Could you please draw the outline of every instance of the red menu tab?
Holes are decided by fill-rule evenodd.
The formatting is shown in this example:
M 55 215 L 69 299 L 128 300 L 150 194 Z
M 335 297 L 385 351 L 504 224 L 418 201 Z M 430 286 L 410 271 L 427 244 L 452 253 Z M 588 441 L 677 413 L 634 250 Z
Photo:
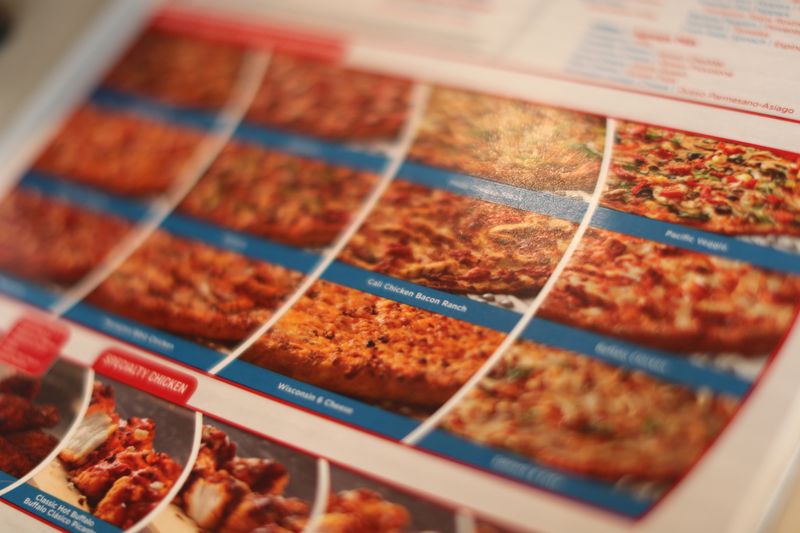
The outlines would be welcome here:
M 185 405 L 196 389 L 197 381 L 194 377 L 116 349 L 110 349 L 103 352 L 93 365 L 94 370 L 99 373 L 128 385 L 132 386 L 176 404 Z
M 69 334 L 68 329 L 64 325 L 57 322 L 31 317 L 24 317 L 15 323 L 7 334 L 0 338 L 0 363 L 8 365 L 24 373 L 37 377 L 45 373 L 56 359 Z

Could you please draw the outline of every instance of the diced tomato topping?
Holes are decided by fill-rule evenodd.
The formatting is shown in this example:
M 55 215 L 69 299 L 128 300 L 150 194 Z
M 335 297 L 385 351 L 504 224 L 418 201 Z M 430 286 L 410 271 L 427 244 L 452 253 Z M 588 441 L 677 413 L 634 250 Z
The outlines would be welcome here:
M 623 179 L 630 180 L 634 180 L 639 178 L 638 174 L 634 172 L 628 170 L 618 165 L 613 165 L 612 170 L 614 174 Z
M 716 177 L 721 178 L 726 178 L 726 179 L 730 176 L 721 171 L 715 170 L 711 170 L 710 173 L 711 174 Z
M 783 200 L 779 197 L 773 194 L 766 194 L 766 202 L 772 206 L 780 206 L 783 202 Z
M 777 221 L 783 223 L 790 223 L 795 220 L 795 215 L 789 211 L 783 210 L 777 210 L 772 213 L 773 218 Z
M 636 195 L 637 193 L 643 189 L 643 188 L 648 185 L 644 182 L 642 182 L 634 186 L 631 190 L 632 194 Z
M 725 176 L 727 183 L 732 184 L 738 182 L 738 180 L 735 175 L 727 175 L 729 176 Z
M 697 180 L 693 178 L 690 178 L 684 181 L 685 184 L 690 187 L 694 187 L 699 184 L 698 183 Z
M 690 175 L 692 170 L 690 165 L 686 164 L 675 164 L 668 167 L 668 171 L 674 175 L 681 176 Z
M 708 185 L 704 185 L 701 189 L 700 193 L 700 197 L 704 200 L 708 200 L 711 198 L 712 194 L 712 190 Z
M 647 132 L 647 126 L 639 124 L 637 125 L 633 125 L 629 127 L 629 131 L 632 136 L 636 136 L 640 137 L 645 135 Z
M 656 155 L 662 159 L 671 159 L 674 155 L 675 154 L 671 151 L 663 148 L 660 148 L 655 151 Z
M 723 142 L 717 144 L 717 149 L 721 151 L 727 155 L 733 155 L 743 153 L 746 151 L 742 146 L 728 144 Z
M 757 184 L 757 180 L 753 178 L 751 178 L 743 183 L 743 186 L 749 189 L 753 189 L 755 188 Z
M 676 199 L 680 200 L 685 197 L 685 192 L 680 190 L 662 190 L 660 193 L 661 196 L 672 199 Z
M 693 168 L 697 170 L 701 170 L 705 168 L 706 164 L 705 160 L 696 160 L 693 164 Z

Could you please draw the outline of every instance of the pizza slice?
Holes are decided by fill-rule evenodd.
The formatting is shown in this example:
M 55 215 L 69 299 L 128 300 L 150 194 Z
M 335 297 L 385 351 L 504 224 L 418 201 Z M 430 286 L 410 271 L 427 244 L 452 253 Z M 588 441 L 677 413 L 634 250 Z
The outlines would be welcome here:
M 734 414 L 738 402 L 734 399 L 691 390 L 682 386 L 663 382 L 639 372 L 614 367 L 590 358 L 530 341 L 518 341 L 489 373 L 444 420 L 444 428 L 471 440 L 516 452 L 542 464 L 575 473 L 611 481 L 627 478 L 662 481 L 675 480 L 685 473 L 711 443 Z
M 158 230 L 87 298 L 89 302 L 107 310 L 151 326 L 175 333 L 220 341 L 238 341 L 243 339 L 267 319 L 300 282 L 302 275 L 278 266 L 251 259 L 235 253 L 214 248 L 205 244 L 176 237 Z
M 203 137 L 201 132 L 91 105 L 85 105 L 77 110 L 66 122 L 35 163 L 34 168 L 64 179 L 73 180 L 117 194 L 135 196 L 146 196 L 164 192 L 178 179 L 195 152 Z
M 751 356 L 763 355 L 775 349 L 791 324 L 800 300 L 800 278 L 766 270 L 744 263 L 598 229 L 590 229 L 540 309 L 541 316 L 571 325 L 662 349 L 679 352 L 733 352 Z
M 407 118 L 412 86 L 409 81 L 347 68 L 331 63 L 277 53 L 272 56 L 267 74 L 247 114 L 247 119 L 256 123 L 336 140 L 366 141 L 371 140 L 391 140 L 397 137 Z
M 658 220 L 695 227 L 706 231 L 730 235 L 764 235 L 775 234 L 800 236 L 800 216 L 799 155 L 784 153 L 636 123 L 621 123 L 618 127 L 611 168 L 601 202 L 606 207 Z
M 604 148 L 605 120 L 601 117 L 529 103 L 524 101 L 441 87 L 435 87 L 432 93 L 428 107 L 409 155 L 410 159 L 428 165 L 530 189 L 554 191 L 593 191 L 599 172 Z
M 104 80 L 104 84 L 113 88 L 157 99 L 172 104 L 204 109 L 218 109 L 223 107 L 232 94 L 242 62 L 243 51 L 237 47 L 151 28 L 142 34 Z
M 102 261 L 131 228 L 130 224 L 116 217 L 83 209 L 58 199 L 48 197 L 32 190 L 16 188 L 0 202 L 0 268 L 24 278 L 63 285 L 74 284 L 86 275 Z
M 184 213 L 231 228 L 294 246 L 320 247 L 330 245 L 346 226 L 376 182 L 378 177 L 373 174 L 232 141 L 224 150 L 179 207 Z
M 460 388 L 491 354 L 503 339 L 503 334 L 498 332 L 324 281 L 318 281 L 309 290 L 275 325 L 272 329 L 242 355 L 243 360 L 317 386 L 373 402 L 394 402 L 430 408 L 438 407 Z
M 342 253 L 340 259 L 355 266 L 445 291 L 476 294 L 489 293 L 529 296 L 537 294 L 554 269 L 567 247 L 577 227 L 574 223 L 411 183 L 397 179 L 390 186 L 376 207 Z

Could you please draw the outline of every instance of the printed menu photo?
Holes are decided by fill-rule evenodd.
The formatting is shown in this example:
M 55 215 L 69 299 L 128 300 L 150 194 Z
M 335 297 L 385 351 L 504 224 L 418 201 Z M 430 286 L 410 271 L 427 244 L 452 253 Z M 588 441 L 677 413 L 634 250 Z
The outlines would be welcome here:
M 0 476 L 3 488 L 34 471 L 56 448 L 76 422 L 84 398 L 88 371 L 63 360 L 57 360 L 44 374 L 35 376 L 8 365 L 0 365 L 0 411 L 2 415 L 0 423 Z
M 704 250 L 669 235 L 679 229 L 649 232 L 608 212 L 598 211 L 536 313 L 513 346 L 496 361 L 478 383 L 445 414 L 438 428 L 421 436 L 420 447 L 521 482 L 636 518 L 643 516 L 691 472 L 733 418 L 784 341 L 800 308 L 800 278 L 777 255 L 762 254 L 757 261 L 737 248 Z M 734 190 L 738 184 L 728 182 L 723 188 Z M 664 176 L 653 178 L 665 188 Z
M 490 357 L 545 284 L 568 247 L 587 208 L 583 195 L 553 194 L 574 190 L 559 187 L 577 170 L 544 148 L 554 134 L 565 149 L 580 145 L 582 186 L 591 191 L 599 177 L 606 132 L 605 119 L 556 109 L 435 87 L 427 95 L 409 157 L 430 139 L 429 128 L 466 128 L 458 116 L 440 116 L 442 106 L 458 106 L 462 96 L 506 111 L 514 125 L 529 121 L 522 131 L 508 132 L 542 148 L 541 164 L 526 166 L 514 140 L 497 146 L 498 158 L 484 163 L 495 172 L 473 176 L 422 164 L 404 162 L 341 252 L 314 283 L 258 337 L 247 342 L 242 353 L 219 371 L 223 378 L 390 437 L 401 438 L 450 399 Z M 524 188 L 496 181 L 508 160 L 518 162 L 517 176 L 530 176 Z M 459 150 L 465 158 L 487 159 L 474 143 Z M 506 127 L 479 120 L 479 112 L 474 121 L 488 128 Z M 550 118 L 535 122 L 539 114 Z
M 134 232 L 135 226 L 147 216 L 151 199 L 167 191 L 172 184 L 180 180 L 204 135 L 202 131 L 161 123 L 124 110 L 88 103 L 70 116 L 30 169 L 0 202 L 0 238 L 3 247 L 0 255 L 4 292 L 43 307 L 52 307 L 64 291 L 76 285 L 117 251 Z
M 611 169 L 601 205 L 619 211 L 717 234 L 742 238 L 748 241 L 797 253 L 800 233 L 800 194 L 798 184 L 798 155 L 791 153 L 631 122 L 623 122 L 617 129 Z
M 515 343 L 481 381 L 445 417 L 439 429 L 423 438 L 420 446 L 467 462 L 496 474 L 633 517 L 641 516 L 690 470 L 729 422 L 739 405 L 739 398 L 734 395 L 672 382 L 654 373 L 604 361 L 598 357 L 523 338 Z M 536 333 L 529 330 L 523 337 L 537 337 Z
M 359 475 L 333 465 L 330 469 L 330 492 L 325 510 L 316 525 L 315 531 L 323 533 L 456 533 L 455 514 L 449 509 L 434 502 Z
M 210 418 L 204 418 L 199 451 L 190 474 L 171 504 L 143 530 L 149 533 L 165 533 L 271 531 L 285 533 L 299 533 L 306 530 L 317 491 L 317 466 L 314 458 Z
M 30 512 L 41 515 L 51 522 L 72 531 L 104 531 L 125 530 L 143 522 L 168 496 L 174 493 L 173 487 L 187 464 L 195 443 L 195 415 L 187 410 L 106 377 L 96 376 L 90 395 L 88 406 L 77 427 L 60 451 L 56 459 L 32 478 L 28 485 L 22 486 L 4 497 L 12 503 Z

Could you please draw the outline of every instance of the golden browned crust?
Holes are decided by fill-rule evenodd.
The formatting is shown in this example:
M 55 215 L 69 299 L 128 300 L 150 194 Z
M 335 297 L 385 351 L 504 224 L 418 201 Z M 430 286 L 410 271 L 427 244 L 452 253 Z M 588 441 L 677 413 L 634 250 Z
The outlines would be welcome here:
M 541 308 L 541 316 L 572 325 L 667 350 L 682 352 L 735 352 L 747 355 L 760 355 L 774 350 L 789 327 L 800 299 L 800 279 L 794 276 L 771 272 L 747 264 L 602 230 L 590 229 L 585 235 L 579 247 Z
M 273 265 L 246 258 L 236 253 L 220 250 L 198 242 L 181 239 L 158 230 L 144 244 L 89 296 L 88 301 L 113 312 L 151 326 L 184 335 L 193 335 L 207 339 L 234 341 L 242 340 L 269 317 L 301 280 L 301 274 Z
M 349 169 L 241 143 L 230 143 L 179 207 L 182 211 L 193 216 L 213 221 L 221 225 L 291 245 L 317 247 L 331 244 L 347 224 L 377 180 L 374 174 Z
M 98 265 L 131 228 L 128 223 L 115 217 L 82 209 L 57 199 L 49 198 L 37 192 L 23 189 L 14 189 L 0 204 L 0 267 L 14 274 L 27 279 L 63 284 L 73 284 L 85 276 L 90 270 Z
M 737 404 L 736 400 L 690 390 L 682 386 L 662 382 L 641 373 L 628 371 L 570 352 L 527 341 L 516 343 L 490 374 L 445 418 L 444 427 L 469 439 L 514 451 L 546 465 L 581 474 L 614 481 L 627 476 L 637 479 L 672 481 L 685 473 L 711 443 L 734 413 Z
M 348 69 L 332 64 L 275 53 L 271 59 L 267 74 L 247 115 L 249 121 L 332 139 L 363 140 L 380 140 L 396 138 L 406 120 L 411 90 L 411 82 L 377 74 Z
M 634 123 L 621 123 L 617 130 L 617 140 L 607 184 L 601 203 L 607 207 L 673 223 L 692 226 L 708 231 L 732 235 L 780 234 L 800 236 L 800 195 L 798 155 L 772 151 Z
M 490 293 L 534 295 L 541 289 L 560 259 L 577 227 L 574 223 L 479 200 L 398 180 L 392 183 L 376 207 L 342 253 L 340 259 L 353 265 L 430 287 L 458 293 Z
M 157 194 L 163 192 L 178 178 L 203 137 L 201 133 L 183 127 L 168 125 L 144 118 L 87 105 L 80 108 L 71 116 L 35 163 L 35 168 L 61 178 L 80 182 L 118 194 L 137 196 Z
M 520 187 L 541 190 L 580 190 L 591 192 L 599 175 L 604 143 L 605 119 L 576 112 L 537 105 L 526 102 L 453 89 L 437 87 L 433 90 L 428 108 L 415 141 L 409 153 L 409 158 L 430 165 L 486 178 Z
M 327 282 L 319 280 L 267 334 L 256 342 L 243 356 L 244 360 L 318 386 L 371 401 L 390 401 L 433 408 L 439 406 L 458 390 L 491 354 L 504 337 L 501 333 Z
M 173 104 L 191 107 L 217 109 L 223 107 L 233 91 L 242 61 L 243 53 L 241 49 L 218 42 L 178 35 L 155 29 L 151 29 L 142 34 L 104 81 L 106 85 L 121 90 L 139 94 Z

